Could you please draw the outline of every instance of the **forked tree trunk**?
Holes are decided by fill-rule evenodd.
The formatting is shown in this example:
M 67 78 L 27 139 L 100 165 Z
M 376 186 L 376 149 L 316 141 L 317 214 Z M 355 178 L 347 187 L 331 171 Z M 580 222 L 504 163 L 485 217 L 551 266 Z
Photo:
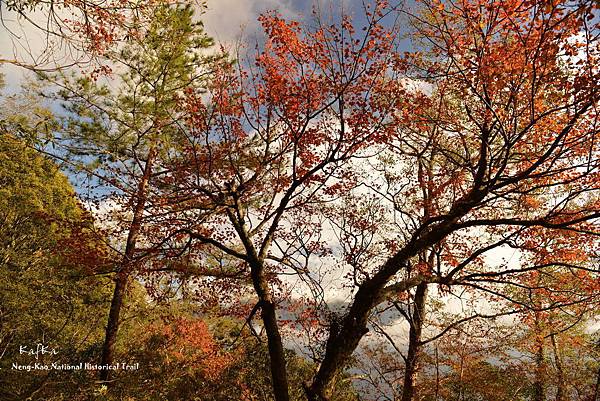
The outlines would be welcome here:
M 460 202 L 447 216 L 445 222 L 408 243 L 400 250 L 387 260 L 378 272 L 359 286 L 352 303 L 337 330 L 331 330 L 327 341 L 325 354 L 318 371 L 311 383 L 306 389 L 306 394 L 309 401 L 318 401 L 327 400 L 324 394 L 338 371 L 351 356 L 362 338 L 368 331 L 368 319 L 373 308 L 385 299 L 384 291 L 390 279 L 401 269 L 406 267 L 410 259 L 443 239 L 452 232 L 458 218 L 466 214 L 469 210 L 486 196 L 486 192 L 478 189 L 473 191 Z M 416 275 L 393 285 L 394 292 L 406 291 L 426 281 L 422 275 Z
M 152 171 L 154 161 L 157 151 L 153 145 L 149 151 L 143 174 L 138 186 L 135 196 L 135 204 L 133 216 L 129 229 L 126 244 L 125 252 L 118 270 L 115 280 L 115 288 L 113 293 L 106 331 L 104 344 L 102 349 L 101 364 L 105 367 L 112 364 L 114 359 L 114 351 L 120 320 L 120 313 L 122 308 L 124 295 L 128 284 L 131 271 L 134 261 L 137 241 L 141 227 L 142 218 L 146 203 L 149 183 Z M 110 376 L 110 369 L 100 369 L 100 380 L 104 381 L 108 381 Z
M 418 359 L 419 355 L 422 330 L 425 314 L 425 308 L 427 293 L 427 283 L 422 283 L 417 286 L 415 295 L 414 310 L 411 319 L 409 333 L 409 345 L 406 363 L 403 388 L 401 401 L 412 401 L 415 395 L 415 384 L 418 368 Z

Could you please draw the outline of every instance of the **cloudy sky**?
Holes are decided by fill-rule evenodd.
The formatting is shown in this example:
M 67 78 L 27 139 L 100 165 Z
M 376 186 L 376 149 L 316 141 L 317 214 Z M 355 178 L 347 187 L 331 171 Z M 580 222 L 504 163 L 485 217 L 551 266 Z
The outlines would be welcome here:
M 304 20 L 310 17 L 312 8 L 316 7 L 326 12 L 332 8 L 338 10 L 342 6 L 345 12 L 360 17 L 362 0 L 214 0 L 208 0 L 208 8 L 202 18 L 207 31 L 217 42 L 230 46 L 242 40 L 253 43 L 261 31 L 260 25 L 257 20 L 258 16 L 267 11 L 275 10 L 285 17 Z M 0 2 L 2 21 L 0 25 L 0 59 L 12 59 L 17 58 L 30 62 L 42 52 L 46 39 L 35 27 L 18 19 L 14 13 L 6 10 L 4 3 Z M 5 65 L 0 65 L 0 71 L 7 75 L 9 87 L 16 85 L 23 73 L 21 69 Z M 43 21 L 45 16 L 44 12 L 28 13 L 33 19 Z M 61 53 L 61 49 L 56 48 L 51 52 L 55 55 Z
M 275 10 L 283 15 L 287 17 L 300 17 L 310 12 L 310 0 L 209 0 L 207 12 L 202 16 L 207 32 L 219 42 L 234 42 L 239 39 L 241 34 L 245 36 L 252 36 L 261 30 L 257 18 L 260 14 L 270 10 Z

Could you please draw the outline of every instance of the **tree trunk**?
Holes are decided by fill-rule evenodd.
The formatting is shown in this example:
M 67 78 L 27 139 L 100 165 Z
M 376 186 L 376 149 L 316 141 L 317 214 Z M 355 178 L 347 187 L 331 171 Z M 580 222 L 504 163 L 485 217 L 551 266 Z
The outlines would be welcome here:
M 458 401 L 462 401 L 463 399 L 464 387 L 465 387 L 464 382 L 464 361 L 465 357 L 461 352 L 460 358 L 459 377 L 459 381 L 458 392 L 456 400 Z
M 599 366 L 597 373 L 596 383 L 593 396 L 592 401 L 600 401 L 600 368 Z
M 264 274 L 264 263 L 257 257 L 254 249 L 251 245 L 246 234 L 245 230 L 242 230 L 245 244 L 252 261 L 250 264 L 251 270 L 251 275 L 255 291 L 259 299 L 259 304 L 261 308 L 261 316 L 267 336 L 271 375 L 273 383 L 273 390 L 276 401 L 289 401 L 289 391 L 288 386 L 286 360 L 283 345 L 278 326 L 275 305 L 268 282 Z
M 123 268 L 118 272 L 115 281 L 115 285 L 106 329 L 104 345 L 103 346 L 101 360 L 101 365 L 104 366 L 111 365 L 114 358 L 114 348 L 118 331 L 120 311 L 122 306 L 124 294 L 128 283 L 128 275 Z M 109 380 L 109 369 L 100 370 L 100 380 L 105 381 Z
M 409 345 L 404 378 L 404 382 L 401 401 L 412 401 L 415 394 L 415 384 L 418 368 L 418 362 L 422 330 L 425 314 L 425 308 L 427 293 L 427 283 L 422 283 L 417 286 L 415 295 L 414 310 L 411 319 L 409 333 Z
M 438 350 L 438 346 L 436 343 L 435 350 L 435 365 L 436 371 L 435 392 L 435 397 L 434 401 L 438 401 L 439 399 L 440 385 L 440 378 L 439 359 Z
M 551 342 L 553 349 L 554 356 L 557 372 L 557 390 L 556 401 L 565 401 L 565 387 L 564 372 L 562 362 L 562 358 L 556 342 L 555 335 L 553 334 L 549 337 L 551 338 Z
M 275 304 L 269 282 L 265 274 L 265 265 L 264 260 L 266 252 L 263 255 L 258 253 L 245 224 L 243 208 L 234 194 L 235 203 L 237 211 L 237 215 L 230 211 L 227 212 L 230 220 L 234 226 L 246 251 L 246 260 L 249 265 L 253 287 L 258 298 L 258 305 L 261 309 L 261 316 L 267 336 L 267 341 L 272 384 L 275 401 L 289 401 L 289 391 L 287 377 L 287 370 L 285 354 L 277 320 Z M 267 245 L 263 245 L 263 251 L 267 249 Z
M 368 317 L 374 306 L 380 303 L 383 299 L 382 291 L 387 281 L 395 272 L 395 265 L 405 265 L 405 261 L 410 257 L 414 256 L 413 248 L 407 247 L 404 252 L 400 252 L 386 262 L 384 268 L 372 278 L 361 285 L 358 290 L 349 311 L 343 319 L 340 325 L 335 328 L 331 328 L 326 345 L 325 356 L 311 384 L 306 390 L 308 401 L 328 401 L 326 393 L 329 386 L 338 371 L 351 356 L 362 338 L 368 331 L 367 327 Z M 414 277 L 404 281 L 401 287 L 397 287 L 397 291 L 405 291 L 416 286 L 425 280 L 421 277 Z
M 545 369 L 544 362 L 544 338 L 540 326 L 539 319 L 536 312 L 535 321 L 535 375 L 534 388 L 533 401 L 546 401 L 544 385 L 544 373 Z
M 273 382 L 273 390 L 276 401 L 289 401 L 286 361 L 281 337 L 278 328 L 276 316 L 276 311 L 273 302 L 263 302 L 261 308 L 261 314 L 263 322 L 267 335 L 271 374 Z
M 360 285 L 352 303 L 338 330 L 331 330 L 327 341 L 325 355 L 317 373 L 311 384 L 306 390 L 308 401 L 318 401 L 327 400 L 326 390 L 337 372 L 351 356 L 362 338 L 368 332 L 367 325 L 369 316 L 374 307 L 385 300 L 386 295 L 383 291 L 391 278 L 400 270 L 407 267 L 409 259 L 440 241 L 453 231 L 459 219 L 463 216 L 485 197 L 486 192 L 475 187 L 471 192 L 456 202 L 452 209 L 445 217 L 444 221 L 419 235 L 415 235 L 405 246 L 385 262 L 381 269 L 369 279 Z M 393 286 L 397 292 L 405 291 L 425 281 L 424 277 L 415 276 Z
M 106 331 L 104 344 L 102 349 L 101 362 L 101 366 L 112 365 L 114 357 L 114 351 L 120 320 L 120 312 L 122 307 L 124 295 L 128 284 L 131 270 L 134 260 L 137 241 L 141 226 L 141 222 L 147 199 L 148 185 L 151 175 L 154 160 L 157 150 L 153 145 L 149 151 L 143 174 L 138 186 L 135 196 L 136 197 L 133 217 L 129 229 L 126 244 L 125 252 L 115 279 L 115 288 L 113 293 Z M 102 369 L 100 372 L 100 380 L 104 381 L 108 381 L 110 376 L 110 369 Z

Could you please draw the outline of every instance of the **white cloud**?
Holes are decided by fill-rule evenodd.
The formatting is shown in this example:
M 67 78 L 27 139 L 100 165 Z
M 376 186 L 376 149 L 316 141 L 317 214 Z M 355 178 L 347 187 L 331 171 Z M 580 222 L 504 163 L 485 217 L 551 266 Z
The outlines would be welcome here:
M 260 35 L 262 31 L 260 24 L 257 19 L 261 14 L 270 10 L 274 10 L 286 17 L 290 17 L 297 16 L 297 13 L 292 5 L 292 1 L 288 0 L 209 0 L 208 5 L 208 9 L 201 19 L 204 23 L 207 33 L 213 37 L 217 43 L 223 44 L 227 46 L 232 46 L 239 42 L 241 38 L 254 38 L 257 34 Z
M 2 9 L 2 24 L 0 24 L 0 60 L 0 72 L 5 74 L 7 86 L 4 91 L 11 93 L 18 91 L 25 78 L 31 76 L 29 70 L 17 65 L 33 66 L 40 69 L 51 69 L 57 66 L 66 66 L 72 64 L 74 60 L 84 59 L 85 53 L 76 51 L 73 47 L 67 45 L 65 38 L 44 33 L 41 27 L 45 27 L 50 24 L 47 10 L 41 9 L 27 13 L 27 19 L 19 16 L 14 12 Z M 61 15 L 57 13 L 56 18 L 60 19 Z
M 81 57 L 82 53 L 74 55 L 67 52 L 67 47 L 58 40 L 52 40 L 31 23 L 3 8 L 2 12 L 3 24 L 0 24 L 0 61 L 0 70 L 6 77 L 6 91 L 10 93 L 17 91 L 24 78 L 28 74 L 26 70 L 5 61 L 8 60 L 17 60 L 22 63 L 44 67 L 54 64 L 63 65 L 69 64 L 70 60 Z M 292 0 L 209 0 L 207 13 L 198 16 L 204 22 L 207 33 L 215 39 L 217 43 L 222 44 L 228 48 L 234 49 L 236 44 L 247 40 L 252 43 L 261 36 L 262 30 L 257 18 L 263 13 L 270 10 L 275 10 L 285 17 L 298 17 Z M 28 18 L 41 26 L 45 25 L 47 13 L 43 11 L 28 13 Z

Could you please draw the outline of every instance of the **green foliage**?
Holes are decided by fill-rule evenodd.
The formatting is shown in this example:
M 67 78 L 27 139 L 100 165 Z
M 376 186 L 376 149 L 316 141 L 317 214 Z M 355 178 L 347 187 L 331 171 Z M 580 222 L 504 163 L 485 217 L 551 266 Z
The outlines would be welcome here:
M 94 345 L 101 337 L 102 327 L 96 324 L 104 314 L 108 295 L 106 281 L 85 275 L 88 267 L 61 256 L 58 248 L 65 245 L 65 240 L 72 241 L 72 228 L 88 224 L 66 178 L 52 162 L 41 156 L 4 132 L 0 137 L 0 346 L 2 352 L 0 362 L 0 400 L 21 400 L 33 395 L 60 398 L 61 394 L 69 389 L 74 378 L 70 372 L 52 371 L 21 371 L 13 369 L 13 363 L 27 365 L 33 362 L 48 363 L 72 363 L 89 360 Z M 20 346 L 36 348 L 38 342 L 58 351 L 57 355 L 40 355 L 38 359 L 20 353 Z
M 8 95 L 1 97 L 0 110 L 0 130 L 24 141 L 30 144 L 35 144 L 41 146 L 45 145 L 59 127 L 59 123 L 55 115 L 51 110 L 51 104 L 40 97 L 39 93 L 42 89 L 44 85 L 41 81 L 29 81 L 23 85 L 18 93 Z
M 150 26 L 139 26 L 137 35 L 131 35 L 123 47 L 107 54 L 114 70 L 110 76 L 111 85 L 96 77 L 75 75 L 71 77 L 62 76 L 54 77 L 62 89 L 58 95 L 66 112 L 59 135 L 54 138 L 55 143 L 69 153 L 71 162 L 79 160 L 86 169 L 105 169 L 109 166 L 114 168 L 116 162 L 127 164 L 128 168 L 112 175 L 118 180 L 125 180 L 128 171 L 135 171 L 139 166 L 139 160 L 144 158 L 150 148 L 159 144 L 160 149 L 165 152 L 178 143 L 179 125 L 184 112 L 179 104 L 187 89 L 198 89 L 206 84 L 212 62 L 221 57 L 202 54 L 214 43 L 203 30 L 202 24 L 194 20 L 194 9 L 190 6 L 163 6 L 156 7 Z

